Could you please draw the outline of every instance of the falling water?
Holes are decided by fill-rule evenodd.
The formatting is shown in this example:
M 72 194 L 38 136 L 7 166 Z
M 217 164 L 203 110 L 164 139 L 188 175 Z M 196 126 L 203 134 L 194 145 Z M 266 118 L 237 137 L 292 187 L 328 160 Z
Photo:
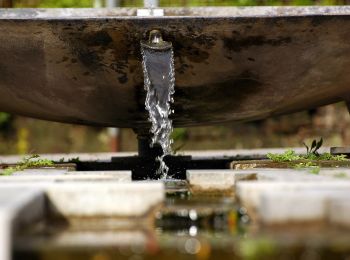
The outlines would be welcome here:
M 158 144 L 162 147 L 163 154 L 157 158 L 160 164 L 157 174 L 162 178 L 167 178 L 169 168 L 167 166 L 164 161 L 164 157 L 172 153 L 171 145 L 173 141 L 171 138 L 171 134 L 173 130 L 172 121 L 169 117 L 172 112 L 171 108 L 171 104 L 173 101 L 172 95 L 174 94 L 175 77 L 173 51 L 171 43 L 163 41 L 159 32 L 157 31 L 151 31 L 149 42 L 142 42 L 141 45 L 142 61 L 144 77 L 144 86 L 147 93 L 145 102 L 145 106 L 149 113 L 149 120 L 152 125 L 150 131 L 152 135 L 152 139 L 151 146 Z

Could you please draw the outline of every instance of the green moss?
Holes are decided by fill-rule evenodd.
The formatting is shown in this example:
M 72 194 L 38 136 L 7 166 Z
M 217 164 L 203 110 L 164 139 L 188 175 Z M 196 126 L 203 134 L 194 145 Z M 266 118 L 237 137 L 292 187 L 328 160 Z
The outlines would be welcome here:
M 346 155 L 332 155 L 329 153 L 319 154 L 315 154 L 297 155 L 295 151 L 294 151 L 290 149 L 281 154 L 277 154 L 269 153 L 267 155 L 268 158 L 275 162 L 291 162 L 300 160 L 317 161 L 345 161 L 346 159 Z
M 25 169 L 29 168 L 33 168 L 46 167 L 53 166 L 54 164 L 52 160 L 45 159 L 43 158 L 38 158 L 41 156 L 37 155 L 31 155 L 26 157 L 25 157 L 19 162 L 18 162 L 16 166 L 12 166 L 5 169 L 2 172 L 3 175 L 11 175 L 15 172 L 18 171 L 22 171 Z
M 296 154 L 293 150 L 290 149 L 281 154 L 277 154 L 269 153 L 267 155 L 268 158 L 275 162 L 288 162 L 295 161 L 303 159 L 302 157 Z
M 299 155 L 294 151 L 290 149 L 281 154 L 277 154 L 269 153 L 267 155 L 268 158 L 275 162 L 281 163 L 286 162 L 290 163 L 292 167 L 300 169 L 309 168 L 310 172 L 314 174 L 318 174 L 320 170 L 320 165 L 319 167 L 318 161 L 346 161 L 346 155 L 333 155 L 329 153 L 325 153 L 321 154 L 318 153 L 318 149 L 322 146 L 323 142 L 322 137 L 319 141 L 313 140 L 312 144 L 309 146 L 304 143 L 307 151 L 305 155 Z

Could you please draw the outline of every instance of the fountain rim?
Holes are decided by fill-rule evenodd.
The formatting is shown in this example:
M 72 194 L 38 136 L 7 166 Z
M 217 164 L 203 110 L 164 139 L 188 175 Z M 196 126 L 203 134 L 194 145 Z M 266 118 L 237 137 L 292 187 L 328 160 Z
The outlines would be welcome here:
M 137 10 L 141 8 L 103 8 L 98 9 L 92 8 L 17 8 L 13 9 L 9 8 L 0 9 L 0 20 L 71 20 L 82 19 L 87 20 L 110 19 L 121 19 L 125 20 L 134 19 L 186 19 L 204 18 L 209 19 L 226 18 L 242 18 L 275 17 L 328 16 L 339 16 L 350 15 L 350 4 L 343 6 L 263 6 L 241 7 L 170 7 L 160 8 L 164 10 L 164 16 L 137 16 Z

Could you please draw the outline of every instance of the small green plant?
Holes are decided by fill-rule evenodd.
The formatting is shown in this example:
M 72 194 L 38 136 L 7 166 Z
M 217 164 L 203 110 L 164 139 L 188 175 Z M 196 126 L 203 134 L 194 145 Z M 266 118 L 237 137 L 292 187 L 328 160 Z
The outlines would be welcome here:
M 317 174 L 319 173 L 320 169 L 319 165 L 318 165 L 317 161 L 331 161 L 329 160 L 338 161 L 342 161 L 346 160 L 346 155 L 333 155 L 329 153 L 325 153 L 321 154 L 318 151 L 323 143 L 322 137 L 319 141 L 313 140 L 311 147 L 303 143 L 307 151 L 305 155 L 299 155 L 294 151 L 290 149 L 281 154 L 277 154 L 269 153 L 267 155 L 268 159 L 270 159 L 275 162 L 287 162 L 292 163 L 291 166 L 299 169 L 306 168 L 310 168 L 310 173 Z M 296 162 L 301 161 L 303 162 Z
M 19 162 L 14 166 L 8 167 L 2 171 L 2 174 L 5 175 L 10 175 L 17 171 L 22 171 L 25 169 L 29 168 L 46 167 L 53 166 L 54 164 L 52 160 L 45 159 L 43 158 L 39 158 L 40 156 L 36 154 L 28 156 L 25 157 Z
M 275 162 L 289 162 L 303 159 L 301 156 L 296 154 L 294 150 L 288 149 L 288 150 L 281 154 L 277 154 L 269 153 L 267 154 L 267 158 L 270 159 Z
M 311 145 L 310 147 L 303 142 L 303 145 L 306 147 L 307 151 L 306 156 L 313 155 L 319 156 L 317 155 L 319 155 L 318 151 L 321 146 L 322 146 L 323 142 L 323 138 L 322 137 L 319 141 L 313 140 Z

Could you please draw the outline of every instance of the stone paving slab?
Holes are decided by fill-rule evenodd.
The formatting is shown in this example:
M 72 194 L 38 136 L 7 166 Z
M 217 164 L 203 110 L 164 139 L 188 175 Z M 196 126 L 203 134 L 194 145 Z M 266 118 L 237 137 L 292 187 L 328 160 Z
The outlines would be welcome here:
M 107 181 L 95 181 L 58 182 L 4 182 L 0 184 L 0 190 L 14 188 L 18 189 L 35 188 L 43 190 L 48 200 L 49 204 L 48 212 L 53 215 L 67 218 L 74 217 L 92 217 L 96 218 L 101 217 L 140 217 L 144 216 L 153 208 L 164 200 L 165 194 L 164 182 L 149 181 L 135 182 L 120 182 L 111 180 Z
M 8 176 L 0 176 L 0 184 L 8 183 L 29 182 L 61 182 L 84 181 L 100 181 L 127 182 L 131 182 L 132 178 L 131 171 L 86 171 L 66 171 L 58 173 L 54 171 L 54 174 L 49 174 L 52 172 L 48 171 L 44 172 L 44 174 L 36 174 L 36 171 L 32 170 L 30 174 L 20 174 Z
M 68 171 L 68 169 L 54 169 L 56 168 L 46 169 L 41 168 L 37 169 L 25 169 L 22 171 L 17 171 L 11 174 L 11 176 L 44 176 L 63 175 L 67 173 Z
M 350 168 L 340 167 L 336 168 L 322 168 L 319 173 L 318 175 L 330 177 L 339 179 L 343 179 L 345 180 L 350 179 Z
M 330 199 L 329 208 L 329 212 L 328 219 L 331 224 L 343 227 L 350 228 L 350 195 L 346 198 L 332 198 Z
M 302 223 L 308 222 L 319 223 L 327 221 L 330 215 L 329 206 L 332 198 L 339 202 L 349 201 L 350 195 L 347 190 L 321 190 L 315 189 L 313 190 L 287 191 L 271 191 L 265 192 L 261 195 L 257 210 L 261 222 L 265 224 L 279 224 Z M 338 223 L 340 218 L 336 218 L 332 220 Z M 343 209 L 337 203 L 339 209 Z
M 246 174 L 255 174 L 257 180 L 264 181 L 321 181 L 328 181 L 333 180 L 332 176 L 325 176 L 317 174 L 312 174 L 309 169 L 282 169 L 266 168 L 260 169 L 262 168 L 254 168 L 256 169 L 233 170 L 231 171 L 237 176 Z M 236 178 L 238 181 L 243 179 Z
M 164 184 L 161 182 L 144 182 L 122 183 L 93 183 L 81 182 L 79 183 L 57 183 L 46 187 L 46 191 L 49 201 L 49 210 L 53 215 L 67 217 L 67 218 L 74 217 L 141 217 L 146 215 L 150 210 L 158 205 L 164 200 L 165 194 Z
M 165 195 L 164 184 L 160 182 L 120 182 L 113 180 L 113 175 L 119 174 L 115 172 L 109 173 L 105 173 L 99 176 L 104 178 L 109 177 L 108 174 L 112 174 L 112 178 L 107 182 L 96 181 L 96 176 L 90 174 L 84 174 L 61 176 L 4 176 L 0 178 L 0 260 L 11 260 L 11 247 L 13 232 L 15 232 L 23 226 L 38 220 L 44 219 L 48 214 L 54 217 L 76 218 L 94 218 L 105 217 L 109 218 L 118 217 L 143 217 L 163 201 Z M 76 182 L 69 181 L 65 182 L 42 182 L 33 181 L 33 178 L 60 179 L 73 179 L 78 181 Z M 17 180 L 26 178 L 31 180 L 28 182 L 22 182 Z M 4 181 L 4 179 L 16 179 L 16 182 L 8 181 Z M 85 178 L 85 181 L 77 180 L 81 176 Z M 93 182 L 86 181 L 86 178 L 92 178 Z M 130 177 L 130 174 L 124 174 L 124 178 Z
M 216 192 L 233 191 L 235 180 L 235 176 L 232 170 L 188 170 L 186 174 L 190 187 L 193 192 L 202 192 L 200 191 L 209 192 Z
M 280 181 L 276 182 L 272 181 L 248 181 L 238 182 L 236 185 L 236 195 L 242 205 L 247 208 L 250 213 L 255 214 L 259 205 L 262 194 L 271 191 L 279 191 L 283 192 L 290 191 L 297 193 L 304 190 L 332 191 L 346 191 L 350 190 L 350 181 L 339 181 L 335 180 L 330 182 L 310 181 Z

